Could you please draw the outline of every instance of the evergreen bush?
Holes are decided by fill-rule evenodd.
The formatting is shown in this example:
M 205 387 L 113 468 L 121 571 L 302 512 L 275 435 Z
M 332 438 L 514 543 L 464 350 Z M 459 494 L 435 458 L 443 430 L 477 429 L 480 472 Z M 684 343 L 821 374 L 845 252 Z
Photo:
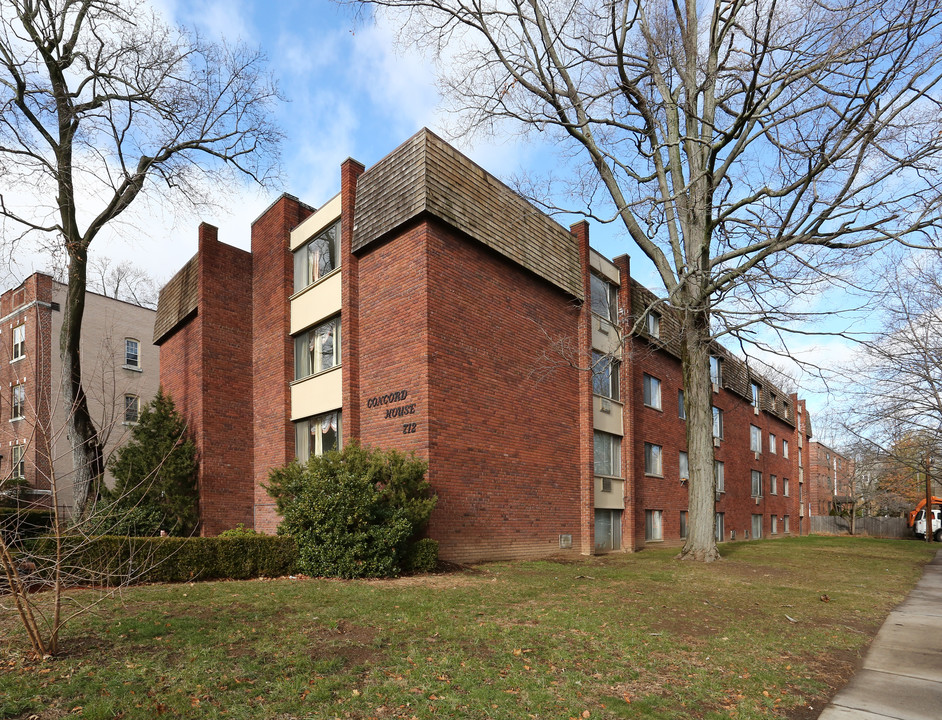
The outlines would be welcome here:
M 425 476 L 427 466 L 423 461 L 393 450 L 366 449 L 352 442 L 342 450 L 311 458 L 304 466 L 296 462 L 272 470 L 266 487 L 283 519 L 278 529 L 279 534 L 293 537 L 297 541 L 300 571 L 316 576 L 361 577 L 384 577 L 397 575 L 406 567 L 411 547 L 419 540 L 436 502 Z

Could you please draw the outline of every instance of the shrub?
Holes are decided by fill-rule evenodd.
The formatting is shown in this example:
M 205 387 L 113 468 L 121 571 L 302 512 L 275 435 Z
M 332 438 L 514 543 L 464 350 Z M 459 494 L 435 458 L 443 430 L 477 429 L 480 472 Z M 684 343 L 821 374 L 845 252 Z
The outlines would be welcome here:
M 52 527 L 54 522 L 54 515 L 51 509 L 21 509 L 6 507 L 0 507 L 0 531 L 3 535 L 4 540 L 9 544 L 14 544 L 23 539 L 34 537 L 47 533 Z
M 240 580 L 258 577 L 276 577 L 295 572 L 297 565 L 297 547 L 292 538 L 260 535 L 233 537 L 192 538 L 103 536 L 92 538 L 70 536 L 62 538 L 65 559 L 63 565 L 71 569 L 66 581 L 72 584 L 115 585 L 142 582 L 175 582 L 197 580 L 236 579 Z M 35 562 L 40 579 L 47 569 L 51 570 L 55 551 L 55 538 L 43 538 L 23 544 L 23 558 Z
M 424 573 L 433 571 L 436 568 L 438 559 L 438 541 L 428 538 L 422 538 L 415 542 L 409 547 L 405 557 L 403 567 L 405 571 L 413 573 Z
M 312 458 L 303 466 L 296 462 L 271 471 L 266 489 L 273 498 L 283 519 L 277 532 L 297 540 L 300 569 L 307 574 L 350 578 L 392 576 L 402 571 L 410 549 L 426 526 L 436 500 L 425 477 L 426 463 L 400 452 L 364 448 L 352 442 L 341 451 Z
M 228 529 L 218 534 L 218 537 L 249 537 L 263 535 L 251 528 L 247 528 L 243 523 L 238 523 L 235 528 Z
M 113 490 L 102 489 L 100 527 L 110 534 L 138 534 L 155 535 L 162 529 L 171 535 L 190 536 L 198 526 L 198 492 L 196 484 L 197 464 L 195 443 L 186 436 L 186 422 L 176 410 L 172 398 L 160 389 L 153 400 L 144 407 L 133 430 L 131 439 L 116 452 L 108 466 L 116 481 Z

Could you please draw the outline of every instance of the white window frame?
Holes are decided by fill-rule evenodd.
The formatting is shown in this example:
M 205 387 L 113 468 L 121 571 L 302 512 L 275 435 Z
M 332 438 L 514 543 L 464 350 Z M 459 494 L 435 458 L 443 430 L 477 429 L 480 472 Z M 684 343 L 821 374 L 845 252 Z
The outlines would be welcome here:
M 649 311 L 645 319 L 645 328 L 648 335 L 653 338 L 658 339 L 660 338 L 660 321 L 661 317 L 657 312 Z
M 594 475 L 600 476 L 621 478 L 621 437 L 613 434 L 600 431 L 594 431 Z
M 26 323 L 22 323 L 12 328 L 12 361 L 16 361 L 25 357 L 26 331 Z
M 662 410 L 661 395 L 661 380 L 644 372 L 643 377 L 643 403 L 648 407 L 658 410 Z
M 752 406 L 758 408 L 760 407 L 761 389 L 761 385 L 755 382 L 750 382 L 751 398 L 751 402 Z
M 713 417 L 713 437 L 722 440 L 724 431 L 723 428 L 723 410 L 715 406 L 712 407 Z
M 685 394 L 683 389 L 678 389 L 678 415 L 679 419 L 686 420 L 685 398 Z
M 751 519 L 751 530 L 753 539 L 761 539 L 763 536 L 763 516 L 760 514 L 752 514 Z
M 711 383 L 717 387 L 717 389 L 722 386 L 722 379 L 723 375 L 722 368 L 722 358 L 718 356 L 712 355 L 710 357 L 710 377 Z
M 124 394 L 124 418 L 123 423 L 126 425 L 134 425 L 139 422 L 140 414 L 140 400 L 139 396 L 131 394 Z
M 788 534 L 790 533 L 790 515 L 784 515 L 782 519 L 783 519 L 783 533 Z
M 769 489 L 769 495 L 778 495 L 777 488 L 777 475 L 773 474 L 770 474 Z
M 679 478 L 682 480 L 689 480 L 690 475 L 689 470 L 689 454 L 685 451 L 679 451 L 679 461 L 678 465 L 679 471 Z
M 782 441 L 782 454 L 783 458 L 789 458 L 789 449 L 788 440 L 783 438 Z
M 656 444 L 646 442 L 644 445 L 644 474 L 657 477 L 663 477 L 663 447 Z
M 777 438 L 775 434 L 769 432 L 769 452 L 772 454 L 777 454 Z
M 725 542 L 725 512 L 717 512 L 715 515 L 715 522 L 714 533 L 716 542 Z
M 338 220 L 312 237 L 294 251 L 294 293 L 299 292 L 331 274 L 341 266 L 340 247 L 340 221 Z M 323 267 L 319 260 L 321 256 L 319 252 L 315 252 L 315 245 L 322 239 L 327 239 L 328 263 L 332 263 L 330 268 Z M 332 245 L 333 262 L 329 260 Z
M 754 425 L 750 425 L 750 451 L 757 453 L 762 453 L 762 432 L 760 428 Z
M 595 273 L 591 273 L 590 281 L 591 307 L 592 312 L 613 324 L 617 323 L 617 289 L 615 285 Z
M 783 476 L 783 496 L 788 497 L 790 496 L 789 478 Z
M 129 337 L 125 339 L 125 357 L 123 367 L 128 369 L 141 370 L 140 353 L 140 341 L 134 338 Z M 132 350 L 132 343 L 133 345 L 133 353 Z
M 26 445 L 22 444 L 16 444 L 11 447 L 11 478 L 16 479 L 25 479 L 25 463 Z
M 295 422 L 295 433 L 296 457 L 302 463 L 307 461 L 310 457 L 323 455 L 325 451 L 323 443 L 325 433 L 323 431 L 326 421 L 328 429 L 334 431 L 336 435 L 336 450 L 341 450 L 343 446 L 342 417 L 340 409 L 330 412 L 308 417 Z M 320 428 L 321 432 L 312 432 L 316 431 Z M 311 442 L 313 438 L 313 448 Z
M 617 401 L 619 400 L 620 363 L 618 359 L 609 354 L 593 351 L 592 376 L 594 394 Z
M 758 497 L 762 497 L 762 472 L 757 470 L 751 470 L 751 497 L 755 498 Z
M 714 460 L 714 475 L 716 492 L 721 493 L 725 493 L 725 466 L 723 461 Z
M 663 540 L 663 511 L 659 510 L 645 510 L 645 542 L 655 542 Z
M 295 365 L 295 380 L 300 380 L 337 367 L 341 364 L 341 315 L 336 315 L 308 329 L 295 337 L 294 359 Z M 324 340 L 328 336 L 331 340 L 331 353 L 332 363 L 327 365 L 324 361 Z
M 11 420 L 19 420 L 25 418 L 26 404 L 26 388 L 25 384 L 21 383 L 13 386 L 11 392 Z
M 777 517 L 774 513 L 770 518 L 771 527 L 770 528 L 770 534 L 773 535 L 777 534 L 778 529 L 777 524 Z

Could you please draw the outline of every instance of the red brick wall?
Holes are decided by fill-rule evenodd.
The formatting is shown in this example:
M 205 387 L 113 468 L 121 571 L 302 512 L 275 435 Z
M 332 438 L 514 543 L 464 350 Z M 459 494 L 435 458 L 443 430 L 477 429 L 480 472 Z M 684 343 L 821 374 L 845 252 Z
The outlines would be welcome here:
M 270 467 L 282 465 L 294 458 L 294 431 L 290 421 L 290 382 L 293 378 L 293 344 L 290 334 L 290 297 L 293 293 L 293 260 L 289 245 L 289 231 L 311 214 L 312 210 L 291 196 L 283 195 L 252 225 L 252 255 L 254 262 L 253 272 L 251 324 L 253 329 L 252 372 L 253 381 L 251 418 L 254 428 L 254 509 L 254 527 L 260 531 L 274 532 L 278 519 L 272 500 L 261 485 L 267 478 Z
M 200 228 L 199 309 L 202 319 L 203 450 L 201 468 L 201 531 L 203 535 L 215 535 L 240 523 L 251 527 L 254 486 L 252 471 L 253 448 L 252 415 L 252 254 L 217 241 L 217 228 L 204 224 Z
M 52 278 L 47 275 L 36 273 L 27 278 L 21 285 L 0 295 L 0 315 L 7 318 L 0 330 L 0 456 L 0 476 L 7 476 L 12 468 L 12 447 L 18 444 L 25 445 L 24 479 L 35 489 L 46 490 L 51 489 L 51 464 L 48 450 L 50 438 L 50 415 L 52 399 L 60 395 L 59 387 L 51 387 L 51 355 L 53 344 L 58 349 L 58 338 L 51 338 L 51 320 Z M 24 419 L 10 423 L 12 412 L 12 387 L 22 383 L 26 387 L 26 403 Z M 11 362 L 13 328 L 25 323 L 25 357 L 15 362 Z M 48 505 L 49 497 L 40 497 L 38 501 Z M 60 499 L 60 505 L 72 498 Z M 65 492 L 70 494 L 72 488 L 64 488 Z
M 571 534 L 575 552 L 581 548 L 578 372 L 565 364 L 551 345 L 559 336 L 571 341 L 577 336 L 579 308 L 570 296 L 472 241 L 466 241 L 436 223 L 428 227 L 428 365 L 430 478 L 440 497 L 430 528 L 430 535 L 439 540 L 442 557 L 459 561 L 536 556 L 559 552 L 559 534 Z
M 725 491 L 715 509 L 724 514 L 725 540 L 730 540 L 730 531 L 734 530 L 737 541 L 752 535 L 752 514 L 763 515 L 763 537 L 771 537 L 771 515 L 778 517 L 777 537 L 784 534 L 783 515 L 790 517 L 790 534 L 798 535 L 798 492 L 795 433 L 792 427 L 765 411 L 756 415 L 749 401 L 723 388 L 713 394 L 713 404 L 723 411 L 723 439 L 714 450 L 715 459 L 724 463 Z M 679 453 L 686 450 L 686 422 L 679 419 L 678 390 L 683 388 L 680 361 L 667 353 L 653 348 L 644 339 L 634 338 L 631 343 L 630 379 L 634 399 L 631 405 L 637 429 L 632 444 L 631 476 L 636 479 L 637 505 L 634 528 L 638 546 L 644 545 L 645 510 L 662 510 L 663 545 L 680 545 L 680 512 L 688 508 L 688 485 L 679 481 Z M 663 449 L 663 477 L 644 476 L 644 442 L 661 445 Z M 662 411 L 643 405 L 643 377 L 645 373 L 661 381 Z M 750 448 L 750 425 L 758 426 L 762 432 L 762 450 L 757 460 Z M 762 495 L 757 505 L 752 493 L 752 469 L 762 472 Z M 769 432 L 777 436 L 777 452 L 773 455 L 769 450 Z M 774 473 L 777 477 L 777 494 L 770 494 L 770 477 Z M 782 455 L 782 439 L 789 440 L 789 459 Z M 789 478 L 790 496 L 784 495 L 784 478 Z

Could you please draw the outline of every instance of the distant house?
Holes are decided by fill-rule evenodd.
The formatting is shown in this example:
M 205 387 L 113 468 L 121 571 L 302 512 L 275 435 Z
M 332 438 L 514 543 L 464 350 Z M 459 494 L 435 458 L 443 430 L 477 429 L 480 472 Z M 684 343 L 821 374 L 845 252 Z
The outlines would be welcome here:
M 36 273 L 0 296 L 0 477 L 25 480 L 26 490 L 20 496 L 22 502 L 49 505 L 54 481 L 59 505 L 68 511 L 73 505 L 71 448 L 65 430 L 68 409 L 62 399 L 62 366 L 58 349 L 67 287 L 45 274 Z M 89 292 L 86 297 L 81 349 L 83 381 L 91 415 L 100 431 L 107 457 L 127 436 L 138 417 L 141 406 L 155 396 L 159 385 L 159 349 L 151 343 L 155 311 L 137 305 Z
M 161 348 L 161 379 L 192 427 L 199 447 L 202 531 L 212 535 L 240 523 L 272 533 L 280 520 L 263 486 L 270 468 L 340 447 L 348 441 L 412 451 L 429 462 L 429 479 L 439 499 L 428 528 L 445 559 L 456 561 L 544 556 L 561 552 L 597 553 L 684 542 L 689 480 L 678 326 L 669 307 L 652 307 L 653 296 L 631 277 L 628 255 L 609 260 L 590 247 L 588 222 L 564 228 L 431 132 L 424 129 L 369 169 L 350 159 L 339 168 L 339 193 L 316 209 L 284 194 L 253 223 L 251 254 L 219 242 L 214 226 L 200 226 L 198 252 L 161 291 L 154 340 Z M 712 349 L 717 540 L 794 535 L 802 531 L 803 452 L 811 431 L 803 400 L 780 389 L 718 344 Z

